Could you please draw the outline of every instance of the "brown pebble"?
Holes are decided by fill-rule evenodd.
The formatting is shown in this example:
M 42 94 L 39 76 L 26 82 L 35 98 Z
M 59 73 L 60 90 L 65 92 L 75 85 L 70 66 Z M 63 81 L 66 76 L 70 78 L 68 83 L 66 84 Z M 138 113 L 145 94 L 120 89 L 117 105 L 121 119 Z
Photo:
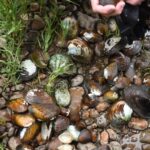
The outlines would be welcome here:
M 85 129 L 81 131 L 79 137 L 78 136 L 78 141 L 81 143 L 87 143 L 92 141 L 92 136 L 90 131 L 86 129 Z
M 106 110 L 106 109 L 111 105 L 106 102 L 100 102 L 96 107 L 96 109 L 98 112 L 102 112 Z
M 94 109 L 90 109 L 89 114 L 91 118 L 97 118 L 99 115 L 98 111 Z
M 84 121 L 85 120 L 89 118 L 90 116 L 90 115 L 89 111 L 86 110 L 82 112 L 81 117 Z
M 131 119 L 129 123 L 128 122 L 128 127 L 131 128 L 138 130 L 146 130 L 144 129 L 148 128 L 148 122 L 144 119 L 140 118 L 136 118 L 135 117 L 131 118 Z
M 100 144 L 103 145 L 108 144 L 109 138 L 108 132 L 104 130 L 104 132 L 103 130 L 100 134 Z

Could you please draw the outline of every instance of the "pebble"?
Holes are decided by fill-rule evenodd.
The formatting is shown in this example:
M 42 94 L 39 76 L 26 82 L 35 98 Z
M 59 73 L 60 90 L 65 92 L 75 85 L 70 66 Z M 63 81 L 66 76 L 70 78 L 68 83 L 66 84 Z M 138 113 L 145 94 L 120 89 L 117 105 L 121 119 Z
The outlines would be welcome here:
M 105 130 L 101 132 L 100 135 L 100 143 L 101 145 L 105 145 L 108 144 L 109 139 L 109 135 L 107 131 L 105 131 Z
M 49 144 L 48 145 L 48 150 L 56 150 L 57 148 L 58 147 L 62 145 L 62 144 L 58 138 L 54 138 L 52 139 L 51 139 Z
M 117 141 L 114 141 L 110 142 L 109 146 L 110 144 L 110 149 L 113 150 L 123 150 L 120 144 L 121 143 L 115 142 Z
M 0 109 L 4 108 L 6 104 L 6 100 L 2 97 L 0 99 Z
M 142 146 L 142 150 L 150 150 L 150 144 L 143 144 Z
M 131 128 L 135 129 L 136 130 L 146 130 L 144 129 L 148 128 L 148 121 L 144 120 L 146 119 L 132 117 L 129 123 L 128 122 L 128 127 Z
M 117 141 L 119 140 L 119 135 L 112 129 L 107 129 L 106 131 L 108 132 L 110 140 Z
M 85 129 L 81 131 L 78 139 L 78 142 L 83 143 L 87 143 L 92 141 L 92 135 L 90 131 L 86 129 Z
M 2 125 L 0 125 L 0 138 L 2 136 L 6 129 L 6 127 Z
M 94 109 L 90 109 L 89 112 L 90 117 L 93 118 L 97 118 L 99 115 L 98 111 Z
M 69 127 L 70 122 L 68 118 L 63 116 L 59 116 L 59 118 L 58 116 L 54 124 L 54 128 L 55 132 L 59 133 L 64 130 L 67 129 L 68 125 Z
M 19 84 L 15 86 L 15 90 L 18 91 L 22 91 L 24 88 L 24 84 Z
M 89 111 L 86 110 L 81 113 L 81 118 L 84 120 L 88 119 L 90 115 Z
M 78 86 L 82 84 L 84 79 L 82 75 L 78 75 L 74 77 L 71 81 L 71 86 Z
M 8 142 L 8 145 L 11 150 L 16 150 L 16 147 L 21 144 L 21 142 L 19 138 L 17 137 L 11 137 Z
M 70 111 L 70 115 L 68 116 L 70 116 L 70 120 L 73 121 L 75 121 L 76 122 L 80 120 L 80 116 L 79 113 L 81 109 L 82 100 L 84 93 L 84 89 L 81 87 L 74 87 L 69 89 L 71 97 L 71 102 L 69 107 Z
M 65 144 L 60 146 L 56 149 L 59 150 L 73 150 L 74 148 L 74 146 L 67 144 Z
M 150 129 L 144 131 L 142 131 L 140 135 L 140 142 L 145 143 L 146 143 L 150 144 Z
M 9 127 L 8 134 L 9 138 L 10 137 L 14 135 L 15 131 L 15 129 L 16 128 L 12 127 L 10 129 Z
M 96 110 L 100 113 L 101 112 L 103 112 L 107 110 L 108 107 L 109 109 L 110 104 L 106 102 L 101 102 L 96 106 Z
M 17 150 L 32 150 L 34 149 L 30 146 L 25 144 L 21 144 L 17 146 L 16 149 Z
M 85 144 L 79 143 L 77 145 L 77 150 L 95 150 L 97 148 L 96 145 L 90 142 Z
M 64 132 L 58 136 L 58 138 L 61 142 L 65 144 L 69 144 L 73 141 L 73 137 L 70 133 L 69 131 L 66 131 Z
M 109 123 L 108 119 L 106 118 L 106 114 L 104 113 L 102 114 L 98 117 L 96 118 L 97 126 L 101 128 L 106 127 Z

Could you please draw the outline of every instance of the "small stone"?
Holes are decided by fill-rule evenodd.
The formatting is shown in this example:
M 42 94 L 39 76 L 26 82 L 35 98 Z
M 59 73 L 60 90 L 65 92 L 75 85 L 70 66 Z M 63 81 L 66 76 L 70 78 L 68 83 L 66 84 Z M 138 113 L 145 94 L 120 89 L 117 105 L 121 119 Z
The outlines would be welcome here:
M 35 150 L 47 150 L 47 145 L 42 145 L 37 147 L 36 146 Z
M 107 129 L 107 131 L 109 135 L 110 140 L 116 141 L 119 140 L 119 136 L 115 131 L 111 129 Z
M 36 2 L 32 2 L 30 5 L 30 10 L 33 12 L 39 11 L 40 7 L 40 5 Z
M 21 144 L 21 142 L 19 138 L 17 137 L 11 137 L 8 142 L 8 145 L 11 150 L 16 150 L 16 147 Z
M 62 144 L 58 138 L 53 138 L 48 145 L 48 150 L 56 150 L 59 146 L 63 145 Z
M 88 119 L 90 115 L 89 111 L 86 110 L 82 112 L 81 117 L 84 121 L 85 120 Z
M 128 127 L 131 128 L 135 129 L 136 130 L 146 130 L 144 129 L 148 128 L 148 123 L 145 119 L 132 117 L 129 123 L 128 122 Z
M 0 109 L 4 108 L 6 104 L 6 100 L 2 97 L 0 99 Z
M 113 150 L 122 150 L 122 149 L 121 145 L 117 142 L 115 141 L 114 141 L 110 142 L 109 146 L 110 144 L 110 149 Z
M 91 118 L 97 118 L 99 115 L 98 111 L 94 109 L 90 109 L 89 113 Z
M 0 125 L 0 138 L 2 134 L 6 131 L 6 127 L 4 125 Z
M 66 131 L 64 132 L 58 136 L 58 138 L 61 142 L 65 144 L 69 144 L 73 141 L 73 137 L 69 131 Z
M 96 145 L 95 145 L 92 143 L 88 143 L 84 144 L 78 143 L 77 145 L 77 149 L 80 150 L 95 150 L 97 148 Z
M 99 112 L 101 112 L 106 111 L 107 107 L 108 109 L 109 107 L 111 105 L 106 102 L 101 102 L 96 106 L 96 110 Z
M 73 146 L 68 144 L 65 144 L 60 146 L 56 149 L 59 150 L 73 150 L 75 148 Z
M 75 141 L 77 141 L 79 137 L 80 133 L 80 131 L 78 131 L 74 125 L 70 125 L 67 130 L 69 131 Z
M 23 84 L 19 84 L 15 86 L 15 90 L 18 91 L 20 91 L 24 89 L 24 85 Z
M 142 146 L 142 150 L 150 150 L 150 144 L 143 144 Z
M 80 116 L 79 113 L 81 109 L 82 100 L 84 93 L 84 89 L 81 87 L 74 87 L 69 89 L 71 97 L 71 102 L 69 107 L 70 111 L 70 116 L 69 114 L 71 121 L 75 121 L 76 122 L 80 120 Z
M 108 132 L 104 130 L 104 132 L 103 130 L 100 134 L 100 141 L 101 145 L 105 145 L 108 144 L 109 138 Z
M 32 150 L 34 149 L 30 146 L 25 144 L 21 144 L 17 146 L 16 149 L 17 150 Z
M 12 127 L 10 129 L 9 127 L 8 134 L 9 138 L 10 137 L 14 135 L 15 131 L 15 129 L 16 128 Z
M 94 123 L 94 119 L 93 118 L 89 118 L 85 120 L 86 125 L 88 125 L 88 126 L 93 124 Z
M 140 142 L 145 143 L 146 143 L 150 144 L 150 129 L 144 131 L 142 131 L 140 135 Z
M 109 123 L 108 119 L 106 118 L 106 114 L 104 113 L 102 114 L 98 117 L 96 118 L 97 126 L 101 128 L 106 127 Z
M 84 79 L 82 75 L 78 75 L 72 79 L 71 82 L 71 86 L 78 86 L 82 84 Z
M 86 129 L 85 129 L 81 131 L 78 139 L 78 142 L 82 143 L 86 143 L 91 142 L 92 138 L 92 136 L 90 131 Z
M 59 118 L 58 116 L 54 124 L 54 128 L 55 132 L 59 133 L 64 130 L 67 129 L 68 125 L 69 127 L 70 122 L 68 118 L 63 116 L 59 116 Z

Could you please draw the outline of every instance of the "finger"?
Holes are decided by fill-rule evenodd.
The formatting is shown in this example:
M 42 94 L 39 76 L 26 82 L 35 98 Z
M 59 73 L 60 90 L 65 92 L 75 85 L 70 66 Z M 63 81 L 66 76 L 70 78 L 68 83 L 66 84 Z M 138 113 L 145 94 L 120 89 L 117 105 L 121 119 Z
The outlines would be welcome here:
M 126 2 L 132 5 L 139 5 L 145 0 L 126 0 Z
M 116 6 L 115 12 L 111 15 L 113 16 L 120 15 L 122 12 L 124 8 L 125 4 L 122 0 L 121 2 L 119 2 Z

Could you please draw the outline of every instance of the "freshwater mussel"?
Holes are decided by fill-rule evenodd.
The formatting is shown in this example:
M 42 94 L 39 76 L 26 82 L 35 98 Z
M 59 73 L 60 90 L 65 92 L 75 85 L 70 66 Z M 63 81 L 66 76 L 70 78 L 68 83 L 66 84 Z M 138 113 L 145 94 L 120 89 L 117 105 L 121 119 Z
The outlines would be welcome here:
M 132 109 L 140 116 L 144 118 L 150 118 L 150 108 L 149 110 L 150 104 L 150 88 L 147 86 L 142 85 L 142 86 L 131 85 L 130 87 L 125 88 L 124 92 L 125 100 Z

